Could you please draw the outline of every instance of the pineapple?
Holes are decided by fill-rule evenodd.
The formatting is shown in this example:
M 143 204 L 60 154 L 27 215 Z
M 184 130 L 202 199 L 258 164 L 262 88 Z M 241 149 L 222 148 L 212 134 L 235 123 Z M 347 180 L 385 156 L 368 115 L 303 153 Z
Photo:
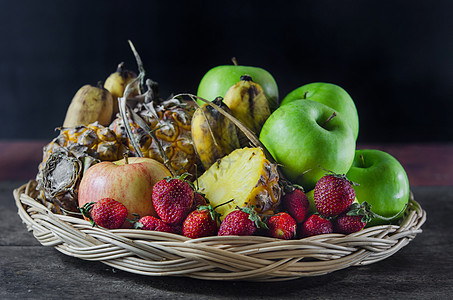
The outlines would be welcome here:
M 39 193 L 38 199 L 52 211 L 59 214 L 66 214 L 66 211 L 77 212 L 77 193 L 78 185 L 85 170 L 92 165 L 101 161 L 112 161 L 121 159 L 123 155 L 123 148 L 116 138 L 115 134 L 107 128 L 95 122 L 86 126 L 80 126 L 65 128 L 59 128 L 60 134 L 47 145 L 43 149 L 43 159 L 40 164 L 36 180 L 38 184 L 37 189 Z
M 238 207 L 253 206 L 258 213 L 267 214 L 272 214 L 280 202 L 281 192 L 281 188 L 279 184 L 279 177 L 276 165 L 270 163 L 266 158 L 261 148 L 242 148 L 234 151 L 212 165 L 196 182 L 195 186 L 198 186 L 198 191 L 204 194 L 213 207 L 223 204 L 215 209 L 220 213 L 222 219 L 230 212 Z M 228 203 L 230 199 L 234 200 Z
M 43 164 L 48 157 L 62 147 L 71 152 L 76 156 L 90 156 L 101 161 L 114 161 L 122 158 L 125 149 L 118 140 L 114 132 L 107 127 L 103 126 L 96 122 L 86 126 L 82 125 L 74 127 L 63 128 L 58 128 L 61 134 L 44 147 Z
M 193 145 L 191 135 L 191 120 L 195 110 L 195 107 L 178 99 L 171 99 L 163 101 L 159 99 L 157 104 L 153 101 L 145 103 L 138 103 L 134 110 L 149 126 L 154 132 L 170 162 L 172 169 L 179 175 L 186 173 L 192 173 L 195 167 L 197 157 Z M 143 156 L 155 159 L 163 163 L 164 161 L 155 142 L 153 141 L 152 137 L 133 121 L 129 120 L 134 135 L 138 142 Z M 109 127 L 126 146 L 134 156 L 138 156 L 128 138 L 122 118 L 118 116 Z

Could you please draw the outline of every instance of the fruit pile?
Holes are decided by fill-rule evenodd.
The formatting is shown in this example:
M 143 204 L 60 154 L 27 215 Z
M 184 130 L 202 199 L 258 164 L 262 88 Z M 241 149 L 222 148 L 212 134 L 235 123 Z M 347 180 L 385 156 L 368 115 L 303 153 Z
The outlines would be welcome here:
M 361 230 L 366 226 L 398 222 L 405 210 L 409 199 L 409 185 L 407 175 L 399 162 L 389 154 L 375 149 L 356 150 L 359 125 L 357 109 L 350 95 L 339 86 L 327 83 L 312 83 L 301 86 L 279 101 L 277 84 L 270 73 L 261 68 L 237 65 L 219 66 L 208 71 L 199 84 L 197 95 L 181 94 L 164 99 L 160 97 L 157 83 L 146 78 L 141 59 L 131 42 L 131 47 L 138 64 L 138 73 L 125 69 L 123 64 L 105 80 L 104 85 L 81 87 L 72 100 L 58 136 L 45 146 L 36 179 L 39 200 L 55 213 L 79 215 L 97 226 L 110 229 L 129 228 L 167 232 L 193 238 L 220 235 L 260 235 L 283 239 L 302 238 L 320 234 L 337 233 L 347 234 Z

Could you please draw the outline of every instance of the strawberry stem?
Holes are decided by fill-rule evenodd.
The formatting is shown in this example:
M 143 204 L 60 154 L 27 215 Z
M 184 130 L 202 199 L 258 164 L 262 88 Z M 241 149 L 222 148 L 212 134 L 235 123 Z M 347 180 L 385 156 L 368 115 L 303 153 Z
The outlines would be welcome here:
M 219 207 L 227 204 L 235 200 L 233 199 L 232 199 L 228 201 L 220 204 L 216 206 L 213 208 L 214 210 Z
M 249 215 L 248 218 L 255 224 L 256 228 L 259 228 L 268 229 L 268 227 L 266 223 L 262 221 L 261 217 L 257 214 L 256 210 L 254 205 L 253 205 L 249 207 L 241 207 L 243 208 L 236 207 Z
M 91 216 L 91 214 L 90 212 L 92 208 L 95 203 L 96 202 L 92 202 L 94 201 L 86 203 L 80 208 L 79 206 L 79 209 L 83 216 L 88 219 L 92 226 L 93 228 L 95 225 L 95 223 Z
M 324 174 L 326 175 L 333 176 L 338 178 L 343 179 L 347 181 L 352 185 L 354 186 L 358 186 L 361 185 L 357 183 L 350 180 L 346 177 L 346 174 L 340 174 L 336 173 L 333 171 L 326 169 L 319 165 L 317 166 L 328 173 Z
M 406 204 L 401 211 L 400 211 L 396 214 L 390 217 L 385 217 L 377 214 L 371 211 L 371 205 L 365 201 L 361 204 L 357 203 L 353 203 L 350 208 L 350 210 L 345 215 L 356 216 L 360 215 L 364 217 L 363 218 L 362 221 L 366 223 L 370 222 L 371 220 L 376 218 L 381 220 L 388 221 L 392 220 L 406 210 L 408 204 L 406 202 Z

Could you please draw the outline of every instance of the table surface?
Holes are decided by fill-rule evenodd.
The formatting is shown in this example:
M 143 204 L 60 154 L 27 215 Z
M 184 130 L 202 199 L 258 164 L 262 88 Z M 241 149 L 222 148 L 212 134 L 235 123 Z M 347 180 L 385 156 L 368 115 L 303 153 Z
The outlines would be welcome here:
M 47 298 L 86 298 L 88 293 L 90 297 L 113 298 L 154 298 L 215 299 L 247 298 L 254 299 L 277 298 L 311 299 L 364 297 L 371 298 L 390 298 L 447 299 L 453 295 L 453 236 L 450 231 L 453 225 L 453 144 L 358 145 L 358 148 L 371 148 L 384 150 L 395 156 L 406 168 L 415 198 L 427 212 L 427 222 L 422 226 L 423 232 L 398 252 L 385 260 L 366 266 L 352 267 L 325 275 L 275 283 L 232 282 L 226 281 L 206 281 L 180 277 L 151 277 L 138 275 L 115 269 L 101 263 L 87 261 L 67 256 L 50 247 L 41 246 L 20 220 L 13 198 L 13 190 L 34 177 L 41 158 L 42 141 L 0 141 L 0 248 L 0 299 Z

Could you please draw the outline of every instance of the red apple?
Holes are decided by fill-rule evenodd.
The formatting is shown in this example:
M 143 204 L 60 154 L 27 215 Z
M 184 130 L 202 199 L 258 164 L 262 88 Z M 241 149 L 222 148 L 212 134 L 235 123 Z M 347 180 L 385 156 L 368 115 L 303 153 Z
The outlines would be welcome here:
M 112 198 L 125 205 L 128 211 L 128 219 L 134 219 L 133 213 L 143 216 L 157 216 L 152 203 L 152 190 L 155 183 L 172 174 L 168 170 L 162 163 L 150 158 L 143 158 L 131 157 L 126 160 L 124 159 L 113 162 L 104 161 L 94 165 L 85 172 L 80 183 L 78 195 L 78 203 L 80 207 L 89 202 L 96 202 L 103 198 Z M 124 223 L 123 228 L 131 227 L 128 221 Z

